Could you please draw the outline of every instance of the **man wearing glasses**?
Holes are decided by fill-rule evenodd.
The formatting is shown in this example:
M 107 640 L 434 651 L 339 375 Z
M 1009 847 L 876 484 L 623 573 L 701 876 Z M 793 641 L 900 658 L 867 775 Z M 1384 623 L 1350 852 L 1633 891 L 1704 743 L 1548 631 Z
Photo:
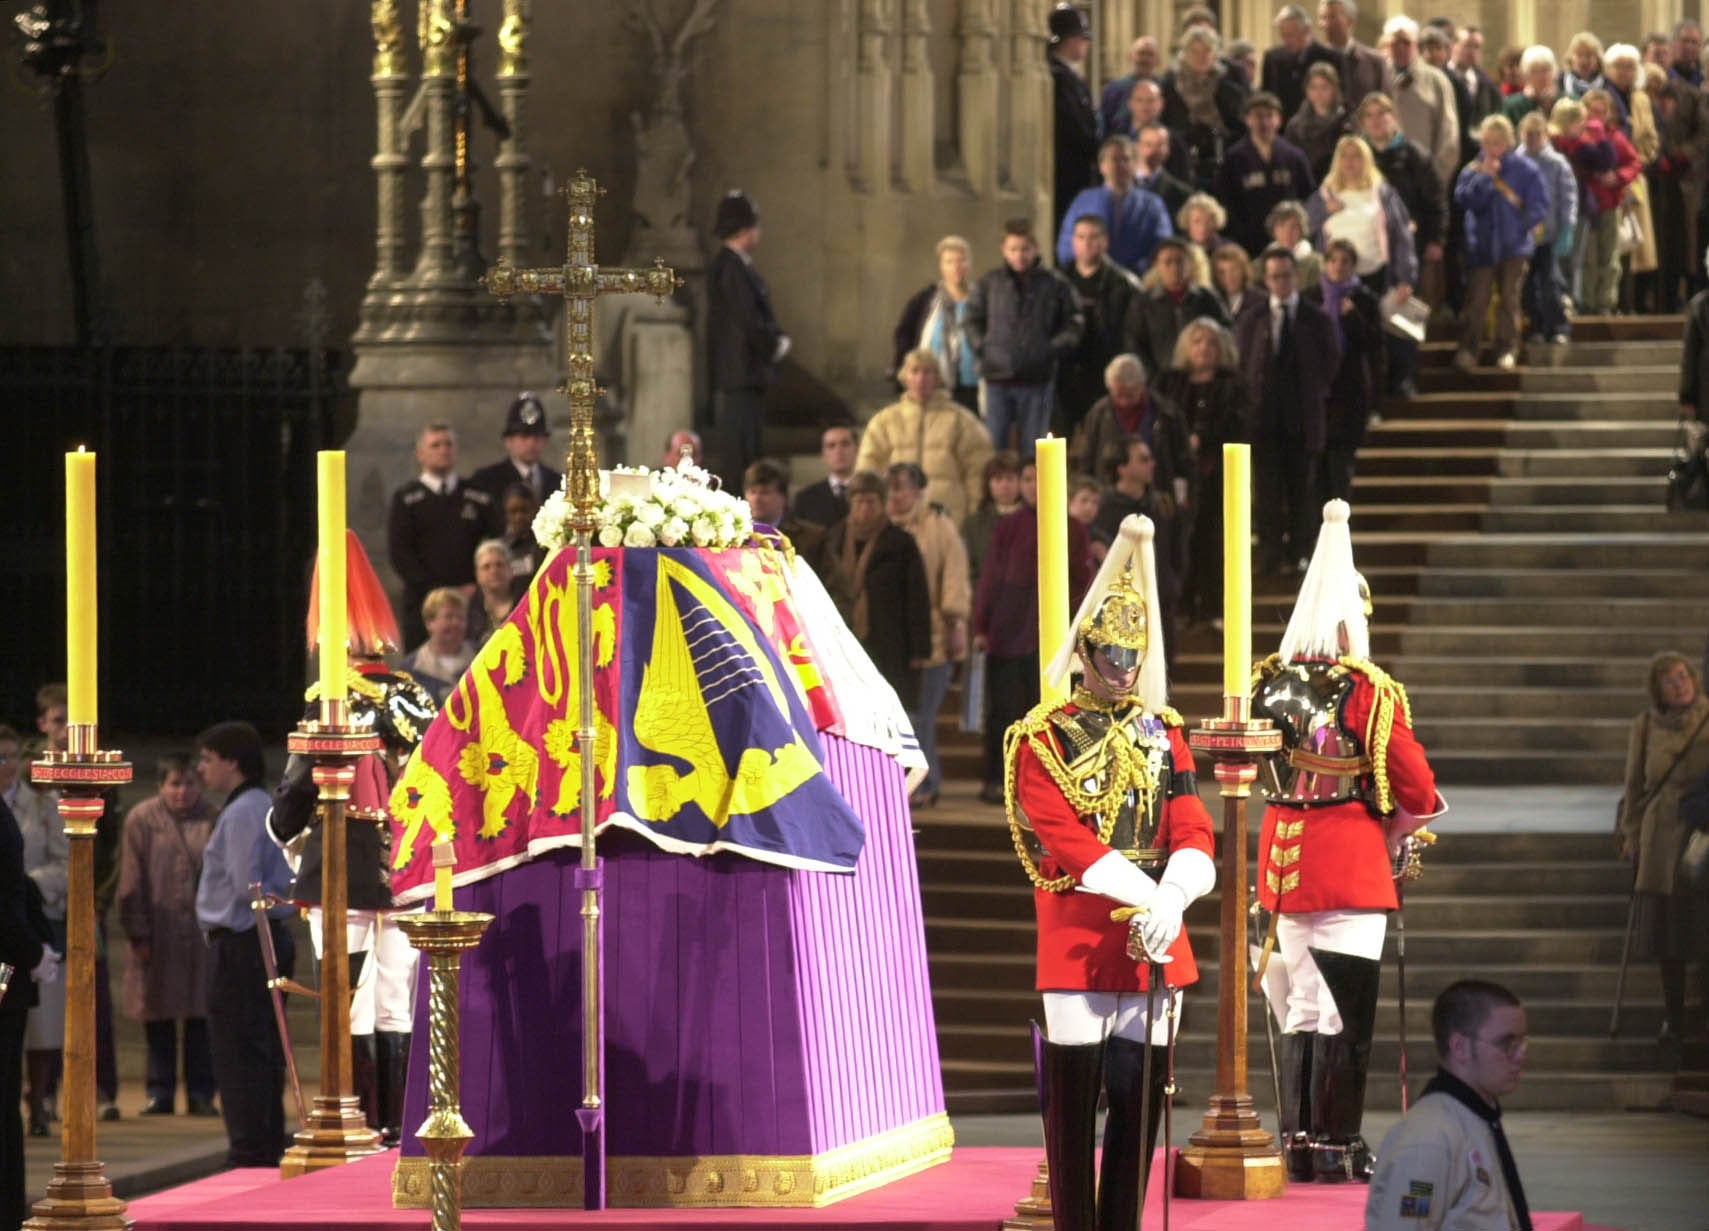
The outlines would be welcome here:
M 1464 979 L 1443 990 L 1433 1005 L 1432 1026 L 1440 1067 L 1410 1110 L 1382 1141 L 1366 1207 L 1366 1231 L 1423 1231 L 1443 1227 L 1529 1231 L 1532 1225 L 1524 1191 L 1501 1125 L 1499 1099 L 1517 1088 L 1528 1042 L 1526 1012 L 1517 997 L 1501 985 Z

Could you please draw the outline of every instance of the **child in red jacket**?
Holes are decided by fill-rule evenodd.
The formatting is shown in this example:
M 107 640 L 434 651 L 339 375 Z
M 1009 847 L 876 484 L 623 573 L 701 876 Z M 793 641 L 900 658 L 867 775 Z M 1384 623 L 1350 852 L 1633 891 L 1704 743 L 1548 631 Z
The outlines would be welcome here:
M 1581 186 L 1581 221 L 1576 274 L 1581 312 L 1611 314 L 1617 306 L 1621 269 L 1618 241 L 1621 206 L 1627 188 L 1641 170 L 1641 161 L 1628 139 L 1616 128 L 1606 128 L 1600 119 L 1587 119 L 1583 105 L 1572 100 L 1559 99 L 1550 115 L 1554 147 L 1569 160 Z

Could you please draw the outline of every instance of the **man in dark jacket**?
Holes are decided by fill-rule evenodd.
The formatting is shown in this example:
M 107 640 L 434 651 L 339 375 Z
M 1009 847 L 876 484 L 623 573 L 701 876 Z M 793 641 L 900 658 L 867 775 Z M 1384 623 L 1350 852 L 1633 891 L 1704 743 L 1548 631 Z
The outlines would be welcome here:
M 1072 289 L 1062 276 L 1041 266 L 1029 219 L 1021 218 L 1007 221 L 1002 246 L 1004 264 L 981 278 L 972 288 L 964 313 L 964 333 L 978 360 L 987 427 L 997 449 L 1011 448 L 1008 439 L 1012 427 L 1020 432 L 1016 448 L 1025 459 L 1033 456 L 1035 440 L 1047 432 L 1052 410 L 1057 364 L 1075 351 L 1082 339 L 1083 323 Z
M 1358 44 L 1353 35 L 1357 14 L 1356 5 L 1349 0 L 1322 0 L 1318 9 L 1319 30 L 1331 63 L 1335 64 L 1341 75 L 1343 102 L 1350 110 L 1355 109 L 1367 94 L 1382 88 L 1385 77 L 1385 66 L 1381 56 L 1372 49 Z
M 1206 289 L 1192 285 L 1189 279 L 1190 259 L 1186 241 L 1172 237 L 1159 244 L 1153 263 L 1159 279 L 1157 286 L 1144 290 L 1132 300 L 1124 330 L 1125 349 L 1137 355 L 1145 366 L 1147 379 L 1152 379 L 1169 367 L 1177 338 L 1187 323 L 1200 317 L 1208 317 L 1225 326 L 1229 324 L 1214 294 Z
M 1080 190 L 1094 184 L 1099 138 L 1098 118 L 1088 85 L 1079 70 L 1090 49 L 1091 30 L 1079 8 L 1064 0 L 1054 7 L 1048 17 L 1049 39 L 1049 68 L 1053 85 L 1054 111 L 1054 184 L 1053 233 L 1058 231 L 1071 201 Z
M 1173 169 L 1175 145 L 1167 128 L 1158 121 L 1145 123 L 1135 134 L 1136 166 L 1135 185 L 1159 196 L 1164 202 L 1167 217 L 1173 222 L 1193 190 L 1186 178 L 1185 155 L 1179 159 L 1182 169 L 1179 173 Z
M 1244 107 L 1247 134 L 1230 147 L 1218 168 L 1213 191 L 1229 213 L 1226 234 L 1250 253 L 1261 250 L 1267 241 L 1266 221 L 1272 207 L 1285 200 L 1304 201 L 1317 185 L 1308 159 L 1300 148 L 1278 136 L 1283 116 L 1276 96 L 1262 91 L 1250 95 Z
M 478 470 L 470 477 L 469 486 L 490 494 L 496 507 L 502 508 L 505 491 L 519 482 L 531 489 L 538 504 L 560 487 L 562 474 L 541 460 L 550 431 L 541 398 L 530 392 L 522 392 L 511 404 L 507 412 L 502 434 L 506 457 Z
M 1326 437 L 1315 502 L 1319 507 L 1332 499 L 1350 500 L 1357 450 L 1363 445 L 1375 399 L 1375 377 L 1383 351 L 1384 334 L 1380 328 L 1377 297 L 1361 283 L 1355 272 L 1357 253 L 1348 239 L 1333 239 L 1326 249 L 1324 275 L 1318 284 L 1301 289 L 1301 299 L 1323 309 L 1337 331 L 1343 349 L 1326 397 Z
M 1104 394 L 1104 367 L 1122 350 L 1124 326 L 1132 300 L 1142 292 L 1137 278 L 1109 258 L 1107 230 L 1101 216 L 1086 214 L 1072 220 L 1071 248 L 1073 257 L 1061 270 L 1072 288 L 1084 322 L 1081 344 L 1063 363 L 1058 388 L 1059 432 L 1066 436 L 1075 432 L 1093 403 Z
M 1304 81 L 1307 70 L 1316 62 L 1331 62 L 1333 58 L 1325 47 L 1313 38 L 1311 21 L 1303 6 L 1289 3 L 1277 13 L 1274 23 L 1279 43 L 1265 52 L 1262 60 L 1260 88 L 1278 97 L 1284 118 L 1297 114 L 1304 101 Z
M 27 1212 L 24 1154 L 24 1127 L 21 1114 L 22 1080 L 21 1072 L 26 1016 L 37 1000 L 36 983 L 52 981 L 59 973 L 59 957 L 47 944 L 50 933 L 35 882 L 26 874 L 22 839 L 17 821 L 9 806 L 0 797 L 0 962 L 12 967 L 8 986 L 0 998 L 0 1231 L 17 1231 Z M 16 734 L 6 729 L 15 756 L 19 745 Z
M 1268 305 L 1245 312 L 1235 326 L 1236 343 L 1257 410 L 1254 455 L 1258 484 L 1260 572 L 1274 573 L 1287 562 L 1297 562 L 1302 572 L 1312 550 L 1318 527 L 1315 475 L 1326 443 L 1326 396 L 1340 358 L 1341 346 L 1335 327 L 1322 308 L 1298 295 L 1296 258 L 1290 250 L 1274 245 L 1261 254 L 1263 277 L 1270 296 Z
M 754 268 L 751 255 L 760 240 L 760 217 L 748 197 L 737 189 L 718 202 L 714 231 L 722 245 L 708 268 L 708 348 L 714 416 L 724 481 L 733 488 L 748 464 L 760 456 L 765 390 L 775 381 L 777 365 L 790 350 L 790 338 L 781 330 L 772 308 L 766 284 Z
M 388 517 L 388 550 L 392 565 L 404 584 L 399 620 L 406 649 L 412 649 L 427 637 L 420 608 L 429 591 L 443 586 L 474 586 L 474 549 L 481 541 L 496 536 L 503 528 L 501 507 L 489 494 L 460 479 L 456 473 L 457 438 L 449 426 L 437 423 L 424 426 L 416 437 L 415 456 L 421 470 L 418 477 L 394 492 Z

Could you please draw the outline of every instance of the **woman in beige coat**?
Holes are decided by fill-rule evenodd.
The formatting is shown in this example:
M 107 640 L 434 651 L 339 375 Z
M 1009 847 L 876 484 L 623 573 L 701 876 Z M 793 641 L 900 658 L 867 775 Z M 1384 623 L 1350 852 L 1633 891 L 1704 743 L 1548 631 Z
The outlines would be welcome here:
M 1652 660 L 1647 681 L 1651 706 L 1634 720 L 1629 742 L 1624 793 L 1617 815 L 1616 840 L 1621 857 L 1636 862 L 1632 956 L 1660 963 L 1666 1013 L 1660 1038 L 1667 1043 L 1682 1034 L 1701 1035 L 1709 1024 L 1709 895 L 1680 872 L 1678 864 L 1687 833 L 1679 811 L 1681 793 L 1709 771 L 1709 709 L 1696 668 L 1682 654 L 1662 653 Z M 1688 963 L 1698 965 L 1705 981 L 1696 1025 L 1689 1027 L 1685 1016 L 1685 976 Z
M 979 419 L 942 390 L 939 362 L 930 350 L 918 349 L 908 352 L 897 375 L 905 390 L 900 400 L 881 411 L 866 425 L 855 468 L 881 474 L 897 463 L 911 462 L 920 466 L 926 477 L 925 499 L 941 506 L 957 526 L 982 498 L 983 469 L 992 452 L 991 437 Z
M 931 657 L 922 665 L 918 708 L 911 716 L 917 738 L 928 762 L 927 775 L 910 799 L 915 808 L 936 804 L 941 786 L 941 763 L 937 754 L 936 724 L 954 666 L 966 656 L 971 597 L 967 552 L 956 522 L 925 499 L 925 477 L 917 464 L 903 462 L 892 465 L 886 475 L 886 512 L 892 523 L 913 536 L 924 562 L 931 609 Z

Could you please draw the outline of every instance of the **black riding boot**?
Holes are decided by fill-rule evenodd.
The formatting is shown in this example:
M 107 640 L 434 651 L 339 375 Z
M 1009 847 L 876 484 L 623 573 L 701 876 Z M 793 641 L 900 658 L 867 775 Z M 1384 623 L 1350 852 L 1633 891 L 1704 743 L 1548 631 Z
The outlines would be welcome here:
M 352 1069 L 351 1073 L 353 1090 L 359 1101 L 368 1128 L 378 1129 L 379 1121 L 375 1045 L 375 1035 L 371 1034 L 351 1035 Z
M 1098 1231 L 1134 1231 L 1138 1227 L 1161 1121 L 1167 1074 L 1167 1049 L 1113 1036 L 1107 1043 L 1104 1073 L 1107 1108 L 1097 1201 Z M 1148 1050 L 1150 1070 L 1144 1072 Z
M 1096 1114 L 1105 1044 L 1060 1045 L 1049 1042 L 1034 1023 L 1034 1045 L 1052 1210 L 1056 1231 L 1095 1231 L 1094 1177 Z
M 1369 1181 L 1374 1169 L 1374 1157 L 1360 1134 L 1365 1088 L 1374 1031 L 1380 962 L 1342 953 L 1313 949 L 1312 954 L 1335 1000 L 1344 1027 L 1339 1035 L 1316 1035 L 1311 1062 L 1310 1110 L 1315 1178 L 1321 1182 Z
M 1278 1040 L 1278 1058 L 1281 1105 L 1279 1111 L 1279 1129 L 1288 1176 L 1292 1182 L 1311 1182 L 1314 1177 L 1311 1140 L 1309 1131 L 1312 1120 L 1310 1109 L 1312 1062 L 1315 1034 L 1308 1032 L 1282 1033 Z
M 398 1144 L 401 1139 L 403 1113 L 411 1040 L 410 1032 L 378 1031 L 376 1035 L 379 1047 L 378 1068 L 378 1128 L 383 1146 L 389 1148 Z

